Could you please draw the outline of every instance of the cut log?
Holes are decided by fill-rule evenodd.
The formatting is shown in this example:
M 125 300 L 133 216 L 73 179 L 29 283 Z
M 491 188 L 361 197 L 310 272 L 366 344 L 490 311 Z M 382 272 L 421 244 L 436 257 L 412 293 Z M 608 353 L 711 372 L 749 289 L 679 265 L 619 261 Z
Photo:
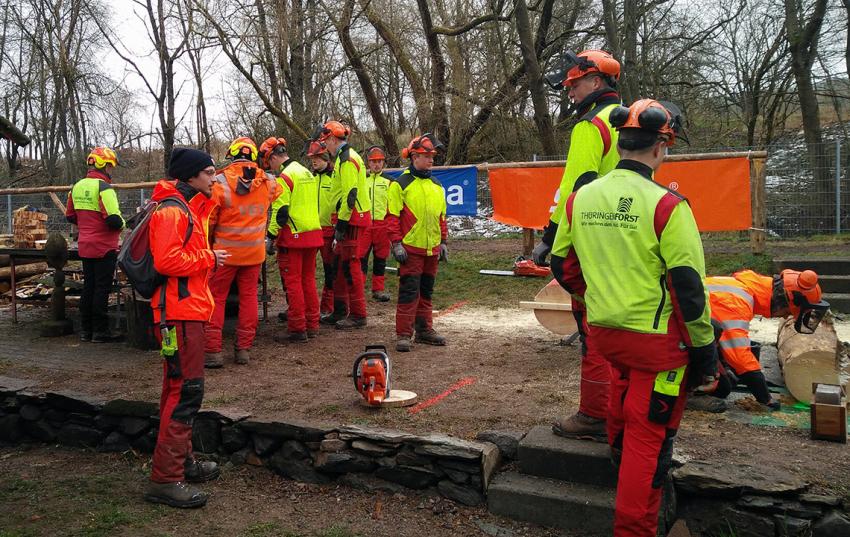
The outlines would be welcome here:
M 534 302 L 522 302 L 520 307 L 533 309 L 535 316 L 540 324 L 545 328 L 558 335 L 562 336 L 572 334 L 577 331 L 577 326 L 572 313 L 570 296 L 553 278 L 535 297 Z
M 786 385 L 791 395 L 800 401 L 810 403 L 812 398 L 812 383 L 839 384 L 838 340 L 831 319 L 823 319 L 814 334 L 799 334 L 794 328 L 794 318 L 788 318 L 780 326 L 777 339 L 778 357 Z
M 15 271 L 16 278 L 21 278 L 40 274 L 48 272 L 50 269 L 46 262 L 36 262 L 23 265 L 16 264 Z M 11 280 L 11 266 L 0 268 L 0 280 Z

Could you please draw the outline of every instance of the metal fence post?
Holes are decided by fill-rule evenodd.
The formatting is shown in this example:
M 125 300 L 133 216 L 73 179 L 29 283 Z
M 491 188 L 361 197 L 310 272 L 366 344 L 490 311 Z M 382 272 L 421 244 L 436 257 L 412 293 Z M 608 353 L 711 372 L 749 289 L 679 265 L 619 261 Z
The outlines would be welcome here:
M 144 188 L 141 188 L 139 192 L 140 194 L 140 202 L 139 206 L 141 207 L 144 206 L 145 198 L 145 192 Z
M 8 234 L 14 234 L 13 228 L 12 211 L 12 198 L 11 194 L 7 194 L 7 210 Z
M 836 139 L 835 143 L 836 149 L 835 172 L 835 207 L 836 211 L 835 220 L 835 234 L 841 234 L 841 141 Z

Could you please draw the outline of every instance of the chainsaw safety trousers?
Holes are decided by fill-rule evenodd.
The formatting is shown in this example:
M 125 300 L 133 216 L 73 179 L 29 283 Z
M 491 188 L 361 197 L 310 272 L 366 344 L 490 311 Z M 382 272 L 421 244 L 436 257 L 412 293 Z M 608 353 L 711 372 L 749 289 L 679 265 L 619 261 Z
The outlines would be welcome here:
M 318 248 L 288 248 L 280 253 L 288 258 L 286 265 L 282 272 L 286 281 L 287 287 L 288 310 L 287 315 L 287 326 L 290 333 L 301 332 L 308 330 L 318 330 L 320 313 L 319 301 L 317 293 L 315 275 Z
M 337 151 L 333 169 L 334 185 L 331 190 L 338 189 L 340 195 L 337 213 L 337 219 L 348 223 L 349 226 L 360 227 L 368 227 L 371 222 L 371 205 L 366 178 L 366 167 L 360 155 L 345 142 Z
M 439 181 L 426 172 L 419 172 L 411 166 L 402 173 L 389 187 L 387 220 L 389 238 L 392 243 L 400 241 L 409 252 L 430 256 L 438 254 L 440 244 L 447 239 L 445 191 Z
M 259 265 L 266 259 L 265 242 L 265 231 L 268 211 L 272 201 L 280 194 L 280 188 L 269 175 L 257 167 L 256 163 L 245 160 L 238 160 L 229 164 L 218 173 L 212 191 L 212 200 L 215 206 L 210 217 L 210 228 L 212 232 L 212 248 L 226 250 L 230 256 L 226 261 L 227 266 L 246 266 Z
M 78 249 L 80 257 L 86 259 L 104 258 L 108 253 L 117 251 L 120 232 L 124 226 L 116 193 L 112 186 L 110 176 L 96 169 L 90 169 L 86 176 L 75 184 L 68 196 L 65 214 L 67 220 L 77 226 L 79 232 Z
M 359 256 L 362 227 L 350 226 L 345 230 L 343 240 L 337 243 L 336 248 L 338 252 L 338 264 L 334 286 L 334 300 L 347 303 L 350 316 L 356 318 L 366 318 L 367 314 L 364 284 L 364 277 Z
M 396 334 L 400 337 L 412 337 L 415 329 L 423 332 L 432 330 L 432 299 L 438 267 L 438 255 L 423 255 L 408 250 L 408 257 L 405 263 L 399 264 L 399 286 L 396 316 Z
M 323 266 L 324 278 L 322 292 L 320 302 L 320 310 L 321 314 L 327 314 L 332 312 L 334 308 L 334 284 L 338 268 L 338 255 L 333 250 L 333 245 L 334 227 L 323 227 L 323 244 L 320 250 L 320 254 Z
M 151 480 L 158 483 L 185 481 L 184 470 L 185 462 L 192 454 L 192 430 L 194 419 L 201 406 L 204 392 L 204 323 L 200 321 L 176 321 L 168 324 L 176 330 L 178 352 L 163 362 L 163 382 L 160 403 L 160 420 L 158 436 L 153 456 Z M 157 335 L 161 338 L 160 331 L 156 330 Z
M 210 289 L 215 302 L 215 309 L 212 317 L 205 327 L 205 341 L 204 352 L 209 353 L 215 353 L 222 352 L 222 332 L 225 316 L 226 302 L 232 283 L 236 281 L 239 299 L 238 314 L 238 321 L 236 329 L 235 350 L 252 349 L 258 323 L 258 296 L 257 291 L 260 272 L 262 264 L 247 266 L 231 266 L 225 265 L 217 268 L 212 272 L 209 283 Z
M 385 275 L 386 261 L 390 251 L 390 243 L 387 230 L 387 223 L 383 220 L 373 220 L 372 225 L 364 230 L 361 246 L 361 268 L 365 276 L 368 272 L 368 260 L 370 251 L 373 257 L 373 271 L 371 289 L 374 293 L 385 289 Z
M 608 403 L 610 384 L 610 367 L 608 362 L 592 345 L 592 340 L 588 332 L 588 328 L 585 321 L 585 313 L 578 302 L 573 301 L 573 314 L 577 324 L 581 345 L 581 370 L 579 411 L 588 416 L 599 419 L 606 419 L 608 411 Z

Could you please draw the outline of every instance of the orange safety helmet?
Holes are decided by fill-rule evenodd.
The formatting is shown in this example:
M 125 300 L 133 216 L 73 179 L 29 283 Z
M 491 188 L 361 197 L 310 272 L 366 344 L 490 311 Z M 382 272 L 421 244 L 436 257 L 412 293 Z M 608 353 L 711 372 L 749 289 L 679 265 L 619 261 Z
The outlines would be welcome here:
M 609 52 L 593 49 L 583 51 L 578 54 L 568 51 L 562 56 L 560 64 L 552 73 L 546 76 L 546 80 L 553 88 L 568 87 L 575 81 L 589 74 L 597 73 L 607 80 L 609 86 L 615 87 L 620 75 L 620 64 Z
M 609 121 L 618 131 L 622 129 L 639 129 L 643 131 L 668 136 L 668 147 L 674 144 L 676 136 L 681 136 L 687 143 L 687 139 L 683 136 L 682 115 L 677 106 L 671 103 L 664 103 L 651 99 L 642 99 L 635 102 L 629 107 L 619 106 L 610 112 Z
M 239 137 L 232 142 L 228 149 L 227 158 L 232 160 L 239 159 L 245 159 L 255 162 L 257 161 L 258 151 L 256 144 L 250 137 Z
M 425 155 L 436 155 L 438 150 L 444 148 L 443 144 L 432 133 L 425 133 L 423 135 L 413 138 L 407 147 L 403 148 L 401 156 L 406 159 L 411 157 L 412 152 Z
M 329 159 L 330 155 L 329 151 L 327 147 L 322 141 L 318 140 L 310 140 L 307 147 L 306 154 L 307 158 L 321 157 L 325 157 Z
M 382 160 L 386 160 L 386 153 L 382 147 L 374 145 L 366 149 L 367 160 L 371 161 L 373 160 L 378 161 Z
M 97 169 L 103 169 L 107 165 L 111 165 L 114 167 L 118 167 L 118 159 L 114 150 L 104 146 L 99 146 L 94 148 L 93 148 L 87 157 L 87 164 Z
M 269 158 L 274 154 L 282 154 L 287 153 L 287 143 L 284 137 L 268 137 L 260 146 L 258 152 L 258 158 L 259 156 L 261 166 L 265 169 L 269 167 Z
M 350 128 L 339 121 L 332 120 L 327 122 L 322 126 L 320 127 L 319 132 L 318 140 L 323 141 L 332 135 L 345 141 L 351 132 Z
M 774 300 L 784 298 L 792 315 L 796 317 L 795 328 L 799 333 L 813 333 L 829 308 L 829 303 L 822 300 L 822 292 L 818 282 L 818 275 L 812 270 L 797 271 L 785 268 L 775 280 L 775 284 L 781 284 L 782 295 L 775 288 Z

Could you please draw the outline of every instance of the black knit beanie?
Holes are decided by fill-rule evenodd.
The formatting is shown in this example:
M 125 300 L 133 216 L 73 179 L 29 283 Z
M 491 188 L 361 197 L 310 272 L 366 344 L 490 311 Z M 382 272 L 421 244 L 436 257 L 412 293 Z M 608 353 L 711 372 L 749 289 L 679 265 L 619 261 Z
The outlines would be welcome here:
M 210 166 L 215 166 L 213 158 L 208 153 L 191 148 L 175 147 L 172 151 L 168 169 L 168 176 L 181 181 L 187 181 L 192 177 L 196 176 L 202 170 Z

